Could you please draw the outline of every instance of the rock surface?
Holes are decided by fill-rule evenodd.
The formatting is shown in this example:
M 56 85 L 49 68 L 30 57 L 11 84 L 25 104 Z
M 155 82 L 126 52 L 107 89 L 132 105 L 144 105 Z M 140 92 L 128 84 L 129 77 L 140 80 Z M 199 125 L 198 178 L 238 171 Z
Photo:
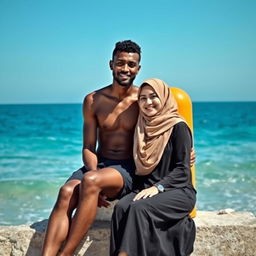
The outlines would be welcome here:
M 247 212 L 223 211 L 218 212 L 198 211 L 195 220 L 197 228 L 197 234 L 193 256 L 252 256 L 256 255 L 256 217 L 251 213 Z M 40 255 L 40 247 L 41 249 L 45 229 L 47 224 L 47 220 L 37 222 L 30 226 L 25 225 L 15 226 L 0 226 L 0 256 L 36 256 Z M 109 216 L 112 211 L 106 210 L 99 214 L 97 220 L 78 249 L 75 255 L 84 256 L 108 256 L 109 228 Z

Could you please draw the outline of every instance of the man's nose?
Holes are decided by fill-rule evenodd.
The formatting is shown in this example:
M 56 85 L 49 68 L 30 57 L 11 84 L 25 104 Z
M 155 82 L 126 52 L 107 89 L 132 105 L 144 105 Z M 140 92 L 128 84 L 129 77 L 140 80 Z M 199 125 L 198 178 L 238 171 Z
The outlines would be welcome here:
M 122 67 L 122 71 L 124 72 L 128 72 L 129 70 L 129 68 L 127 64 L 124 64 Z

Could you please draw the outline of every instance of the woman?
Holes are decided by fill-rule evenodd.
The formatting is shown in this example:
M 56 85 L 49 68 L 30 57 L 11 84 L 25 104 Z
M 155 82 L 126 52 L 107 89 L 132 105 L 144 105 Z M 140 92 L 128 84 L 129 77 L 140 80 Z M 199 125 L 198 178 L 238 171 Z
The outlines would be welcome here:
M 196 192 L 191 182 L 190 159 L 190 154 L 192 146 L 192 138 L 190 130 L 184 120 L 179 116 L 176 102 L 168 86 L 162 81 L 158 79 L 150 79 L 143 82 L 139 91 L 138 100 L 140 112 L 134 135 L 134 158 L 136 166 L 136 172 L 137 176 L 134 183 L 134 191 L 120 200 L 115 207 L 112 218 L 110 254 L 121 256 L 160 256 L 189 255 L 193 250 L 193 245 L 195 238 L 195 226 L 194 221 L 188 216 L 195 204 L 196 200 Z

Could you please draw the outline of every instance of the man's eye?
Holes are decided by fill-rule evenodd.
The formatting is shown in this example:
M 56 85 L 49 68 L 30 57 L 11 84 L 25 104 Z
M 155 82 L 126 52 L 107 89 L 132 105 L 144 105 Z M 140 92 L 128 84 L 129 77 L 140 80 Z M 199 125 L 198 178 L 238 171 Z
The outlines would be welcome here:
M 136 63 L 129 63 L 129 67 L 134 68 L 132 67 L 136 67 Z

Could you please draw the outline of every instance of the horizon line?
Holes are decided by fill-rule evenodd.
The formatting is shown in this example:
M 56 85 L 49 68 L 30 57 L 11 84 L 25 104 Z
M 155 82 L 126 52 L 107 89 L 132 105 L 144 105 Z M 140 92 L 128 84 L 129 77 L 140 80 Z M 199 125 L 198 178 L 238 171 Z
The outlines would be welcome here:
M 80 102 L 45 102 L 29 102 L 27 103 L 0 103 L 0 105 L 62 105 L 81 104 L 81 105 L 84 103 Z M 220 101 L 214 100 L 207 101 L 201 100 L 197 100 L 199 101 L 192 101 L 192 103 L 255 103 L 256 101 L 256 100 L 238 100 L 240 101 L 232 100 L 225 100 Z

